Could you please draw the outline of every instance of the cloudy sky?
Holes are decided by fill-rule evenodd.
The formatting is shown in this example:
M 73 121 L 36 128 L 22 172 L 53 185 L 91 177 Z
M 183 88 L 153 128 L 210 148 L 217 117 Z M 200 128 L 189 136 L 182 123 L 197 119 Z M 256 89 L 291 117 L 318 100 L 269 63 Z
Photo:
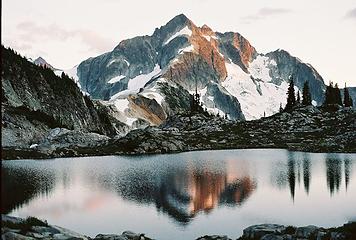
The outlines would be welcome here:
M 326 82 L 333 81 L 343 85 L 345 81 L 352 86 L 356 86 L 356 0 L 300 0 L 296 1 L 276 0 L 255 0 L 251 1 L 227 0 L 115 0 L 2 0 L 2 44 L 12 47 L 22 54 L 31 57 L 36 57 L 40 55 L 57 68 L 66 69 L 70 68 L 87 58 L 113 49 L 121 40 L 139 35 L 151 35 L 155 28 L 163 25 L 176 15 L 183 13 L 198 26 L 206 24 L 216 31 L 236 31 L 246 37 L 259 52 L 265 53 L 281 48 L 288 51 L 302 60 L 313 65 L 324 78 Z

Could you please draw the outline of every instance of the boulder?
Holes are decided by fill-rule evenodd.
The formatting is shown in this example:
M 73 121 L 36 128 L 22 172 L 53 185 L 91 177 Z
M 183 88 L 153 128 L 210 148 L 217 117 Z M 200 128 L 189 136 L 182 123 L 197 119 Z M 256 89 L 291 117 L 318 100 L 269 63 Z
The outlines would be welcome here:
M 317 234 L 317 232 L 319 228 L 315 226 L 311 225 L 303 227 L 298 227 L 296 231 L 296 236 L 299 238 L 305 238 L 307 239 L 311 237 L 312 236 L 318 235 Z
M 1 240 L 34 240 L 35 238 L 29 236 L 25 236 L 18 233 L 12 232 L 7 232 L 1 235 Z
M 261 224 L 259 225 L 254 225 L 247 228 L 243 230 L 243 236 L 241 236 L 245 239 L 260 239 L 264 236 L 268 234 L 279 234 L 283 232 L 286 228 L 285 226 L 276 224 Z
M 99 234 L 93 239 L 96 240 L 129 240 L 126 236 L 113 234 Z
M 206 235 L 197 239 L 198 240 L 232 240 L 229 238 L 225 235 L 214 235 L 208 236 L 210 235 Z

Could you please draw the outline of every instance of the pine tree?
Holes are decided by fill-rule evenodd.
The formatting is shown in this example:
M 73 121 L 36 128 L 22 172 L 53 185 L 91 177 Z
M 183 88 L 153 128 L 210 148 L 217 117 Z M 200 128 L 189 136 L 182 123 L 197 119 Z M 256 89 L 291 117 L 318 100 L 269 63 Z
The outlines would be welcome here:
M 298 90 L 297 95 L 296 103 L 298 106 L 301 102 L 300 97 L 300 93 Z
M 346 86 L 346 82 L 345 84 L 344 93 L 344 106 L 347 107 L 353 107 L 353 101 Z
M 305 82 L 303 87 L 302 98 L 302 105 L 306 106 L 311 105 L 312 105 L 312 100 L 309 88 L 309 86 L 308 82 Z
M 281 104 L 280 102 L 280 106 L 279 111 L 280 113 L 283 112 L 282 102 Z
M 292 109 L 296 104 L 295 92 L 294 88 L 294 84 L 293 80 L 291 80 L 288 88 L 287 97 L 287 103 L 285 109 L 287 111 L 293 110 Z
M 333 82 L 330 82 L 329 86 L 327 86 L 325 94 L 325 98 L 324 105 L 332 104 L 336 104 L 342 106 L 342 100 L 340 90 L 338 87 L 338 84 L 333 85 Z
M 335 98 L 336 103 L 335 101 L 335 103 L 341 106 L 343 105 L 342 102 L 341 93 L 337 83 L 336 82 L 334 90 Z
M 334 103 L 333 90 L 334 86 L 333 88 L 333 82 L 330 82 L 328 86 L 326 87 L 325 96 L 324 105 L 332 104 Z

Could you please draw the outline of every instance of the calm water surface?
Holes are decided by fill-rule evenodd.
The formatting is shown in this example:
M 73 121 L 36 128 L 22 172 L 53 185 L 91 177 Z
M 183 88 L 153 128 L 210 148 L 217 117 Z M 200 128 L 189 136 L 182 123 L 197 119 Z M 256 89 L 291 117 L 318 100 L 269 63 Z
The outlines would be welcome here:
M 314 224 L 326 227 L 340 225 L 351 219 L 356 219 L 356 154 L 320 154 L 297 152 L 282 150 L 229 150 L 216 151 L 192 152 L 168 155 L 142 156 L 120 156 L 69 158 L 49 160 L 23 160 L 3 162 L 2 173 L 2 212 L 21 217 L 32 216 L 47 220 L 52 224 L 62 226 L 93 237 L 99 233 L 120 233 L 126 230 L 145 233 L 149 236 L 160 239 L 193 239 L 206 234 L 226 234 L 234 238 L 241 235 L 243 228 L 258 223 L 274 223 L 298 225 Z

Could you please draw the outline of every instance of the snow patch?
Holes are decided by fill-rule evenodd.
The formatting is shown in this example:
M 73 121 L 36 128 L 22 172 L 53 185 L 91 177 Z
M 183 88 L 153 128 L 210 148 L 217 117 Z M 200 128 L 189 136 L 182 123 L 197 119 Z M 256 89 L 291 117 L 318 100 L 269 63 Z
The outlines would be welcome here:
M 160 66 L 157 64 L 156 64 L 152 72 L 151 72 L 147 74 L 142 74 L 137 76 L 132 79 L 129 80 L 128 85 L 128 90 L 138 90 L 143 87 L 144 87 L 147 82 L 149 81 L 155 76 L 161 72 Z
M 112 60 L 108 63 L 106 67 L 108 67 L 114 63 L 117 62 L 121 61 L 121 59 L 114 59 Z M 125 59 L 122 60 L 128 65 L 126 66 L 130 66 L 130 63 Z
M 162 103 L 164 99 L 164 97 L 158 92 L 150 90 L 146 91 L 140 94 L 143 96 L 150 99 L 154 99 L 156 100 L 158 104 L 162 105 Z
M 125 98 L 132 94 L 138 93 L 139 89 L 144 87 L 146 83 L 150 81 L 153 77 L 157 76 L 161 71 L 160 66 L 157 64 L 156 64 L 152 72 L 151 72 L 147 74 L 141 74 L 133 78 L 128 81 L 128 88 L 125 90 L 119 92 L 114 95 L 110 98 L 110 101 L 112 101 L 118 98 Z
M 114 102 L 115 107 L 120 111 L 124 112 L 125 110 L 126 109 L 127 109 L 129 105 L 129 101 L 125 98 L 126 99 L 116 99 Z
M 217 40 L 218 38 L 215 36 L 205 35 L 202 36 L 205 38 L 210 42 L 212 38 L 213 39 Z
M 203 35 L 203 36 L 209 43 L 211 40 L 211 36 Z
M 178 54 L 181 54 L 185 52 L 193 52 L 194 50 L 194 46 L 193 45 L 189 45 L 189 46 L 182 48 L 178 50 Z
M 110 99 L 109 103 L 114 105 L 118 111 L 122 113 L 122 114 L 119 120 L 129 126 L 133 126 L 131 125 L 138 119 L 127 116 L 128 115 L 129 103 L 128 99 L 124 98 L 118 98 L 112 101 Z
M 250 64 L 249 71 L 250 72 L 252 77 L 256 79 L 260 79 L 267 82 L 272 80 L 272 79 L 269 74 L 270 69 L 268 67 L 269 65 L 273 65 L 276 64 L 275 62 L 270 60 L 269 58 L 264 56 L 258 55 L 254 61 Z
M 121 80 L 127 76 L 121 75 L 120 75 L 118 76 L 113 78 L 108 81 L 108 83 L 113 84 L 120 81 Z
M 117 93 L 112 96 L 111 97 L 109 101 L 114 101 L 115 99 L 122 98 L 126 98 L 131 94 L 133 94 L 137 92 L 135 91 L 126 89 L 126 90 L 121 91 Z
M 192 31 L 187 27 L 189 26 L 185 26 L 185 27 L 178 32 L 177 32 L 167 40 L 165 42 L 163 45 L 166 45 L 167 44 L 172 40 L 177 37 L 182 35 L 186 35 L 190 36 L 192 35 Z
M 40 145 L 38 144 L 32 144 L 31 146 L 30 144 L 30 149 L 33 149 L 38 147 Z
M 251 64 L 249 70 L 250 74 L 246 73 L 237 65 L 230 61 L 230 63 L 226 62 L 226 65 L 228 76 L 222 84 L 229 93 L 237 98 L 240 103 L 242 111 L 246 119 L 249 120 L 257 119 L 263 117 L 264 115 L 269 116 L 278 112 L 280 105 L 285 106 L 286 102 L 286 95 L 288 87 L 288 83 L 284 81 L 280 86 L 270 82 L 271 78 L 268 68 L 269 64 L 274 64 L 269 59 L 263 56 L 258 56 Z M 251 77 L 258 80 L 254 81 Z

